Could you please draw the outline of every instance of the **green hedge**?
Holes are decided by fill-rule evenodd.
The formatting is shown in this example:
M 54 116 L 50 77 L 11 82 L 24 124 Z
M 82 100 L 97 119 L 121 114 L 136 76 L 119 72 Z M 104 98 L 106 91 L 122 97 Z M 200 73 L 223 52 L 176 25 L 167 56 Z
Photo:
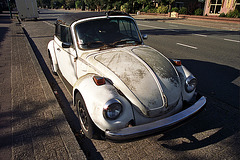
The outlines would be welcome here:
M 163 14 L 167 13 L 168 11 L 168 6 L 167 6 L 162 5 L 158 7 L 157 12 Z
M 174 7 L 174 9 L 173 7 L 171 11 L 174 12 L 178 12 L 180 10 L 176 7 Z
M 218 16 L 221 17 L 226 17 L 226 14 L 224 13 L 222 13 Z
M 179 11 L 178 13 L 181 14 L 187 14 L 187 8 L 186 7 L 182 7 Z
M 240 18 L 240 14 L 238 10 L 236 8 L 234 11 L 230 10 L 226 15 L 226 17 L 231 18 Z
M 202 16 L 203 14 L 203 10 L 200 8 L 199 8 L 195 10 L 194 14 L 197 15 Z

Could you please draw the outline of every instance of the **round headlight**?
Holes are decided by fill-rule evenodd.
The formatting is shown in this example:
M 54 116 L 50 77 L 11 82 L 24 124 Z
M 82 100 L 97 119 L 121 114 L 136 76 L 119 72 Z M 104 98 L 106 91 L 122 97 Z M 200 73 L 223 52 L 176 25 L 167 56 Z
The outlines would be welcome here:
M 104 117 L 110 120 L 114 120 L 114 119 L 118 118 L 122 111 L 122 105 L 120 101 L 116 99 L 113 99 L 109 101 L 105 104 L 103 111 L 103 113 Z
M 195 90 L 196 88 L 197 83 L 197 79 L 193 76 L 192 75 L 190 76 L 186 79 L 185 86 L 186 93 L 187 92 L 189 93 Z

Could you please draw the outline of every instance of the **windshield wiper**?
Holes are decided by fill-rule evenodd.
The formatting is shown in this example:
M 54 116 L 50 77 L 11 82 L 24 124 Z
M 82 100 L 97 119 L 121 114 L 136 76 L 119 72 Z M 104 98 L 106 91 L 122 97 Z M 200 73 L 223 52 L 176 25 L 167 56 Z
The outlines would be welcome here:
M 102 50 L 110 48 L 114 48 L 115 46 L 110 44 L 106 44 L 102 46 L 98 49 Z
M 110 44 L 105 44 L 104 42 L 100 41 L 92 41 L 94 42 L 90 42 L 81 44 L 79 45 L 86 45 L 91 48 L 99 48 L 101 50 L 109 48 L 113 48 L 116 47 Z M 90 46 L 93 45 L 100 45 L 102 46 L 92 47 Z
M 117 41 L 111 44 L 111 45 L 116 46 L 118 44 L 124 43 L 122 44 L 126 45 L 135 45 L 140 43 L 140 41 L 138 41 L 131 39 L 124 39 Z
M 79 44 L 82 45 L 86 45 L 87 47 L 94 48 L 100 48 L 98 49 L 102 50 L 110 48 L 114 48 L 118 45 L 120 45 L 120 44 L 125 46 L 128 45 L 135 45 L 140 43 L 142 42 L 131 39 L 124 39 L 108 44 L 106 44 L 102 41 L 95 41 Z M 93 45 L 102 45 L 100 46 L 91 46 Z
M 101 41 L 91 41 L 93 42 L 89 42 L 80 44 L 81 45 L 85 45 L 89 46 L 94 45 L 103 45 L 104 47 L 105 43 Z
M 121 45 L 127 46 L 125 45 L 136 45 L 142 42 L 131 39 L 123 39 L 118 41 L 108 44 L 103 45 L 105 46 L 100 47 L 100 50 L 102 50 L 110 48 L 114 48 L 118 45 L 117 44 L 121 43 L 125 43 Z M 128 41 L 132 43 L 127 43 Z

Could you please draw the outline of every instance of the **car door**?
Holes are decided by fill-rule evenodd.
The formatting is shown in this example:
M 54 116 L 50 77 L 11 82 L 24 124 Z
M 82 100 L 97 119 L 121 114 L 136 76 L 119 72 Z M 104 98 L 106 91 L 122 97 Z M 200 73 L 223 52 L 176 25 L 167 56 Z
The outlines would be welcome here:
M 56 32 L 54 37 L 56 44 L 54 46 L 57 60 L 59 69 L 60 71 L 60 75 L 62 75 L 65 81 L 66 80 L 72 87 L 77 80 L 76 69 L 76 64 L 75 60 L 76 56 L 76 51 L 74 46 L 72 42 L 72 38 L 69 26 L 59 25 L 60 24 L 56 25 Z

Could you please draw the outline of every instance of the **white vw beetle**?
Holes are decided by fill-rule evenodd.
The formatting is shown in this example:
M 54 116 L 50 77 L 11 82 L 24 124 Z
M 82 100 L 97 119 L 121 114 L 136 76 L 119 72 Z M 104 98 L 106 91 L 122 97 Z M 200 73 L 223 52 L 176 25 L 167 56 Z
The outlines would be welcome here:
M 98 135 L 104 133 L 105 138 L 117 140 L 124 140 L 146 135 L 175 126 L 199 112 L 206 105 L 206 97 L 196 96 L 195 90 L 197 81 L 195 77 L 183 66 L 179 60 L 170 60 L 156 50 L 143 44 L 143 39 L 133 18 L 127 14 L 120 12 L 80 12 L 82 13 L 68 14 L 64 15 L 58 18 L 54 38 L 48 45 L 48 51 L 53 73 L 60 76 L 72 94 L 74 105 L 77 107 L 78 115 L 83 132 L 89 138 L 93 138 Z

